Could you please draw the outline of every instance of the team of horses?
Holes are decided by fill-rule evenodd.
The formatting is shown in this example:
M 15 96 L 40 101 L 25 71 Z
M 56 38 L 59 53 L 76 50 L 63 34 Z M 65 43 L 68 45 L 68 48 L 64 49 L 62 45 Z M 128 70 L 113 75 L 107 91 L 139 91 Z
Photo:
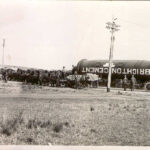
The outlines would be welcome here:
M 4 71 L 4 69 L 0 72 L 2 72 L 2 76 L 3 80 L 16 81 L 27 83 L 34 84 L 44 85 L 48 85 L 51 84 L 51 86 L 59 86 L 61 80 L 65 80 L 65 75 L 66 77 L 67 73 L 63 72 L 60 70 L 55 71 L 39 70 L 25 70 L 19 69 L 15 70 L 11 69 L 5 69 Z
M 64 86 L 65 87 L 78 88 L 85 87 L 89 86 L 89 85 L 93 87 L 97 87 L 97 81 L 91 81 L 87 75 L 73 75 L 71 71 L 67 71 L 65 72 L 61 70 L 54 70 L 50 71 L 46 70 L 38 70 L 30 69 L 26 70 L 20 69 L 15 70 L 11 69 L 1 69 L 2 79 L 7 82 L 8 81 L 16 81 L 23 82 L 27 84 L 45 85 L 48 86 L 56 87 L 60 87 Z M 73 76 L 70 78 L 68 77 Z

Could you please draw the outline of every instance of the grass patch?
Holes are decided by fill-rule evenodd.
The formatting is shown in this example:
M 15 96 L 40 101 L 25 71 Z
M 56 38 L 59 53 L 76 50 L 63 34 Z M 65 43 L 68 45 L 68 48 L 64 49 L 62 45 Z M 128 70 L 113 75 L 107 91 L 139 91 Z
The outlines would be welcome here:
M 0 144 L 21 144 L 19 145 L 29 144 L 48 145 L 49 142 L 53 145 L 129 145 L 136 146 L 138 145 L 143 146 L 150 145 L 150 129 L 149 131 L 150 121 L 149 117 L 150 115 L 150 94 L 146 92 L 136 93 L 128 91 L 126 92 L 120 89 L 120 91 L 124 95 L 120 95 L 114 90 L 108 94 L 102 89 L 87 89 L 87 92 L 82 90 L 73 92 L 73 90 L 67 88 L 58 90 L 61 91 L 56 93 L 51 87 L 49 91 L 40 88 L 28 92 L 28 90 L 23 93 L 10 95 L 8 91 L 6 95 L 2 94 L 0 98 L 0 120 L 2 120 L 4 114 L 6 114 L 4 121 L 0 121 L 0 136 Z M 23 109 L 23 116 L 18 120 L 17 112 Z M 12 117 L 7 117 L 7 111 Z M 32 91 L 36 93 L 31 94 Z M 131 96 L 126 95 L 129 93 Z

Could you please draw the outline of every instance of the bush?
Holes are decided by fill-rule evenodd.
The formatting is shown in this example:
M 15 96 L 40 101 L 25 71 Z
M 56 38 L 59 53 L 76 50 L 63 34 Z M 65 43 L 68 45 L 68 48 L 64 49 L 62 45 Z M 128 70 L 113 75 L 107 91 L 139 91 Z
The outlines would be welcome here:
M 6 135 L 9 136 L 15 132 L 16 131 L 17 131 L 18 126 L 24 122 L 23 117 L 22 119 L 22 114 L 24 113 L 20 112 L 17 116 L 12 119 L 8 120 L 5 121 L 7 122 L 2 122 L 1 127 L 1 133 Z
M 37 144 L 33 138 L 31 137 L 27 137 L 25 140 L 26 143 L 29 144 Z
M 57 123 L 53 125 L 53 131 L 59 133 L 63 128 L 63 124 L 61 123 Z
M 70 123 L 66 122 L 63 124 L 67 127 L 70 125 L 68 124 Z
M 36 119 L 30 119 L 27 124 L 26 127 L 29 129 L 41 127 L 39 128 L 46 128 L 50 127 L 52 123 L 48 120 L 49 121 L 43 121 L 43 122 Z

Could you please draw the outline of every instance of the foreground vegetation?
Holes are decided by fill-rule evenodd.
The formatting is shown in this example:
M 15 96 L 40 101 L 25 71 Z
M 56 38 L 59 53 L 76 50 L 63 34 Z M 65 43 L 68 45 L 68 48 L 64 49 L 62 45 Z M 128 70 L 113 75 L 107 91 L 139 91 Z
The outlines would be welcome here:
M 150 97 L 150 93 L 146 92 L 137 92 L 139 91 L 132 92 L 128 91 L 126 92 L 114 90 L 107 94 L 105 89 L 87 89 L 77 90 L 66 88 L 31 87 L 24 86 L 18 91 L 19 88 L 12 89 L 7 87 L 4 89 L 0 89 L 0 144 L 20 144 L 61 145 L 150 145 Z

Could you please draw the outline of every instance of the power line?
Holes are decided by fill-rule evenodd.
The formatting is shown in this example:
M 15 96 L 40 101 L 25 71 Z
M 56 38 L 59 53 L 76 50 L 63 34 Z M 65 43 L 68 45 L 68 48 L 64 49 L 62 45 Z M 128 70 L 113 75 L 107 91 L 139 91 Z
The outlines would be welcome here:
M 148 26 L 137 23 L 136 23 L 132 21 L 121 19 L 120 20 L 126 23 L 132 24 L 142 28 L 149 28 L 150 30 L 150 27 Z

